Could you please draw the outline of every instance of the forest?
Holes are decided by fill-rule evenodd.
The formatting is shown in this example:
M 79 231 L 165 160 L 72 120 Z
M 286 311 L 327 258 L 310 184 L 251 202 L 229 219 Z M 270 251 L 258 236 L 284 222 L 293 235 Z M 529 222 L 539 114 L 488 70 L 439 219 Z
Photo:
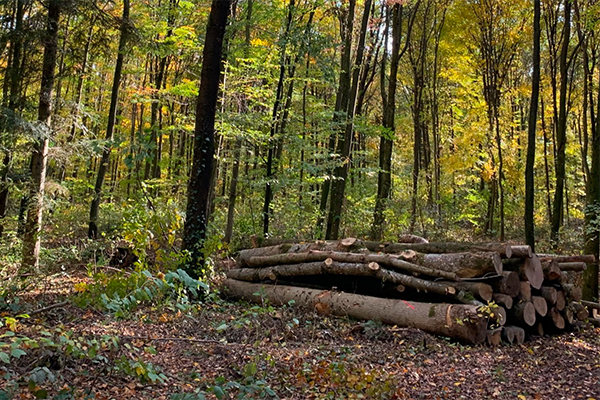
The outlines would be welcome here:
M 518 362 L 525 347 L 502 348 L 507 363 L 486 361 L 491 385 L 476 379 L 463 382 L 473 367 L 467 361 L 446 377 L 435 374 L 470 350 L 474 359 L 487 359 L 493 350 L 479 347 L 468 350 L 415 329 L 327 316 L 285 305 L 235 303 L 222 294 L 221 283 L 242 250 L 282 241 L 333 241 L 350 238 L 389 244 L 418 236 L 436 242 L 524 244 L 539 254 L 600 256 L 600 1 L 586 0 L 0 0 L 0 392 L 0 398 L 158 398 L 162 399 L 245 398 L 454 398 L 460 397 L 555 398 L 540 383 L 543 363 L 569 352 L 555 373 L 571 377 L 554 383 L 591 399 L 600 396 L 600 387 L 590 377 L 599 372 L 600 336 L 593 328 L 533 342 L 525 356 L 535 365 L 520 384 Z M 583 301 L 598 302 L 598 262 L 589 262 L 580 275 Z M 391 360 L 377 362 L 392 349 L 401 349 L 407 368 L 393 369 Z M 586 348 L 573 361 L 569 346 Z M 444 361 L 431 359 L 434 352 L 444 353 Z

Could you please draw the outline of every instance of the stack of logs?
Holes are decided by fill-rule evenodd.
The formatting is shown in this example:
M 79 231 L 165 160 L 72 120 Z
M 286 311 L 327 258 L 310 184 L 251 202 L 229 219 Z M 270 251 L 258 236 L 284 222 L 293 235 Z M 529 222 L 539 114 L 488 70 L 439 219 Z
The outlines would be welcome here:
M 578 276 L 595 257 L 586 255 L 578 256 L 535 255 L 528 246 L 499 244 L 436 243 L 378 243 L 349 238 L 339 241 L 319 241 L 307 243 L 285 243 L 240 251 L 236 268 L 228 271 L 225 286 L 229 296 L 257 302 L 267 299 L 273 304 L 286 304 L 293 300 L 296 304 L 313 308 L 322 313 L 348 316 L 360 319 L 370 319 L 405 327 L 413 327 L 473 344 L 487 342 L 495 346 L 503 340 L 512 343 L 522 343 L 527 336 L 548 334 L 579 326 L 590 317 L 588 310 L 582 302 Z M 600 308 L 589 302 L 588 307 Z

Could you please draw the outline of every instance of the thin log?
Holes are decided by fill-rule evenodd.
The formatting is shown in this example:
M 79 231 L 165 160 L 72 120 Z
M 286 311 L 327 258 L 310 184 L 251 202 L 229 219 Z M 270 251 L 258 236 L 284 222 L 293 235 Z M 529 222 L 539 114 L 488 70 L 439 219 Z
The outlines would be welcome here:
M 502 275 L 498 279 L 488 282 L 493 287 L 494 291 L 505 294 L 515 297 L 519 294 L 520 286 L 520 281 L 517 273 L 510 271 L 504 271 Z
M 533 326 L 536 321 L 536 311 L 534 306 L 532 302 L 519 302 L 515 304 L 511 310 L 511 314 L 516 320 L 524 323 L 529 326 Z
M 486 336 L 486 340 L 489 345 L 492 346 L 499 346 L 501 342 L 502 336 L 502 328 L 497 328 L 495 329 L 491 329 L 487 330 Z
M 240 253 L 240 261 L 241 265 L 252 268 L 259 268 L 289 264 L 298 264 L 322 261 L 329 259 L 340 262 L 351 263 L 368 263 L 373 262 L 405 271 L 438 278 L 442 278 L 452 280 L 459 280 L 457 274 L 438 269 L 434 269 L 424 266 L 411 263 L 388 254 L 369 254 L 351 253 L 332 251 L 311 250 L 307 253 L 286 253 L 262 256 L 256 256 L 248 257 Z
M 533 256 L 534 254 L 531 249 L 532 248 L 528 245 L 513 245 L 512 247 L 511 245 L 512 254 L 511 258 L 529 258 Z
M 548 305 L 546 299 L 540 296 L 533 296 L 532 295 L 531 300 L 537 313 L 542 317 L 546 316 L 548 311 Z
M 600 318 L 590 318 L 589 321 L 592 325 L 596 327 L 600 327 Z
M 581 300 L 581 304 L 589 308 L 593 309 L 600 310 L 600 303 L 594 302 L 589 301 Z
M 497 253 L 503 258 L 510 258 L 512 255 L 512 250 L 510 245 L 495 243 L 488 243 L 478 244 L 451 242 L 442 242 L 420 243 L 409 244 L 405 243 L 386 243 L 363 241 L 362 245 L 370 251 L 389 253 L 400 253 L 406 250 L 413 250 L 422 253 L 450 253 L 473 252 L 493 252 Z
M 274 281 L 281 277 L 306 276 L 329 274 L 335 275 L 354 276 L 361 277 L 370 276 L 399 285 L 408 286 L 424 292 L 434 293 L 442 295 L 451 296 L 460 301 L 469 304 L 477 304 L 462 292 L 459 292 L 455 287 L 450 285 L 426 280 L 402 274 L 382 268 L 374 269 L 367 264 L 355 263 L 344 263 L 325 260 L 326 261 L 297 264 L 283 265 L 264 268 L 237 268 L 227 271 L 226 275 L 229 278 L 251 282 L 259 282 L 266 279 Z
M 458 290 L 466 291 L 472 293 L 476 297 L 487 302 L 491 301 L 493 298 L 493 288 L 489 285 L 484 283 L 478 282 L 458 282 L 438 281 L 438 283 L 446 284 L 446 285 L 454 287 Z
M 255 284 L 226 278 L 224 282 L 225 293 L 234 298 L 240 298 L 259 303 L 266 297 L 272 305 L 282 305 L 294 300 L 296 305 L 319 310 L 323 313 L 350 317 L 365 320 L 378 320 L 384 323 L 405 327 L 417 328 L 430 333 L 453 338 L 469 343 L 476 344 L 485 342 L 487 332 L 486 325 L 486 318 L 479 316 L 478 306 L 455 304 L 437 304 L 410 302 L 403 300 L 386 299 L 334 291 L 317 290 L 287 286 Z
M 548 254 L 538 254 L 539 258 L 545 260 L 554 260 L 560 263 L 577 262 L 592 263 L 596 261 L 594 255 L 576 255 L 568 256 Z
M 511 309 L 513 305 L 513 297 L 510 296 L 505 294 L 499 293 L 494 293 L 492 297 L 493 297 L 493 301 L 502 306 L 506 309 Z
M 317 241 L 305 243 L 282 243 L 274 246 L 260 247 L 242 250 L 239 253 L 237 261 L 240 266 L 245 267 L 249 267 L 248 261 L 253 257 L 259 257 L 272 256 L 291 253 L 306 253 L 312 250 L 329 251 L 357 251 L 362 249 L 361 241 L 354 241 L 351 246 L 347 240 L 347 239 L 340 241 Z M 283 263 L 271 264 L 274 265 L 284 264 Z M 321 260 L 313 260 L 317 261 Z
M 586 270 L 587 266 L 587 264 L 583 262 L 559 262 L 558 264 L 561 271 L 581 272 Z
M 433 270 L 441 270 L 455 273 L 460 278 L 471 278 L 480 276 L 490 273 L 502 274 L 503 269 L 502 261 L 498 253 L 490 252 L 450 253 L 437 254 L 433 253 L 430 254 L 418 253 L 412 250 L 402 251 L 398 257 L 409 262 L 427 267 Z

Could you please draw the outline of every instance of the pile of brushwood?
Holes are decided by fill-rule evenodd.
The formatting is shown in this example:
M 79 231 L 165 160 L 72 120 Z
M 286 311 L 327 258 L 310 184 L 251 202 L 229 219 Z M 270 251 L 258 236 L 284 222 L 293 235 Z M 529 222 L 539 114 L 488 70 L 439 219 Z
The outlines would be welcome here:
M 529 246 L 492 243 L 481 244 L 461 243 L 432 243 L 411 237 L 412 243 L 379 243 L 349 238 L 337 241 L 291 242 L 239 251 L 236 268 L 229 270 L 224 285 L 228 296 L 258 302 L 267 300 L 275 305 L 289 303 L 314 308 L 321 313 L 348 316 L 359 319 L 376 320 L 404 327 L 415 327 L 431 333 L 474 344 L 486 342 L 496 346 L 503 340 L 510 343 L 521 343 L 530 335 L 550 334 L 583 326 L 590 321 L 590 310 L 600 309 L 599 304 L 581 302 L 580 274 L 595 257 L 587 255 L 565 256 L 534 254 Z

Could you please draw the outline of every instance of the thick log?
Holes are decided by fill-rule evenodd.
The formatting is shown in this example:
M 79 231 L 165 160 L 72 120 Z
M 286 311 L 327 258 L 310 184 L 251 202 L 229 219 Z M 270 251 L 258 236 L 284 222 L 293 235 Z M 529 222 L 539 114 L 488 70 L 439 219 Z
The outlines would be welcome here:
M 399 258 L 409 262 L 427 267 L 434 270 L 441 270 L 455 273 L 460 278 L 471 278 L 481 276 L 490 273 L 501 274 L 503 270 L 503 266 L 502 261 L 498 253 L 490 252 L 453 253 L 431 254 L 418 253 L 412 250 L 408 250 L 400 253 Z
M 527 281 L 521 281 L 520 284 L 520 290 L 518 295 L 518 299 L 524 301 L 531 301 L 532 296 L 531 291 L 531 286 L 529 282 Z
M 559 310 L 556 309 L 556 307 L 552 307 L 549 311 L 549 315 L 554 326 L 559 329 L 561 330 L 565 328 L 565 321 L 562 315 Z
M 540 295 L 552 306 L 556 304 L 558 295 L 557 291 L 554 287 L 544 286 L 540 289 Z
M 525 332 L 523 328 L 516 326 L 503 326 L 503 338 L 511 344 L 515 343 L 519 344 L 523 344 L 525 337 Z
M 437 281 L 440 283 L 456 288 L 456 289 L 472 293 L 476 297 L 487 302 L 491 301 L 493 297 L 493 290 L 491 286 L 487 284 L 479 282 L 459 282 Z
M 513 298 L 510 296 L 505 294 L 499 293 L 494 293 L 493 296 L 493 301 L 502 306 L 506 309 L 511 309 L 513 305 Z
M 524 323 L 529 326 L 533 326 L 536 321 L 536 311 L 534 306 L 532 302 L 519 302 L 515 304 L 511 310 L 511 314 L 516 320 Z
M 520 281 L 517 273 L 510 271 L 504 271 L 502 275 L 497 279 L 490 281 L 489 283 L 493 288 L 497 292 L 509 295 L 515 297 L 519 294 L 520 286 Z
M 554 260 L 560 263 L 575 262 L 592 263 L 596 261 L 594 255 L 578 255 L 566 256 L 562 255 L 544 254 L 538 254 L 539 258 L 545 260 Z
M 546 316 L 548 311 L 548 305 L 546 299 L 540 296 L 532 296 L 532 300 L 531 300 L 537 313 L 542 317 Z
M 569 307 L 565 307 L 566 308 L 561 311 L 562 316 L 566 320 L 564 321 L 570 325 L 573 325 L 575 320 L 574 314 L 573 310 Z
M 510 245 L 494 243 L 473 244 L 469 243 L 445 242 L 417 243 L 413 244 L 401 243 L 386 243 L 363 241 L 362 245 L 370 251 L 389 253 L 399 253 L 406 250 L 413 250 L 422 253 L 450 253 L 473 252 L 493 252 L 497 253 L 503 258 L 510 258 L 512 255 L 512 250 Z
M 490 318 L 494 321 L 500 326 L 504 326 L 507 322 L 507 313 L 506 309 L 500 306 L 493 308 L 492 314 L 494 315 L 490 315 Z
M 393 255 L 383 254 L 368 254 L 352 253 L 332 251 L 311 250 L 306 253 L 287 253 L 264 256 L 254 256 L 242 259 L 245 266 L 252 268 L 260 268 L 279 265 L 292 264 L 297 264 L 321 261 L 328 259 L 340 262 L 353 263 L 365 263 L 374 262 L 405 271 L 433 277 L 454 280 L 460 279 L 455 273 L 411 263 Z
M 401 300 L 386 299 L 340 292 L 317 290 L 287 286 L 256 284 L 226 278 L 224 282 L 225 293 L 232 297 L 259 303 L 264 300 L 260 296 L 264 296 L 274 305 L 283 305 L 294 299 L 296 305 L 318 310 L 323 313 L 350 317 L 365 320 L 378 320 L 384 323 L 405 327 L 417 328 L 430 333 L 453 338 L 469 343 L 476 344 L 481 343 L 487 338 L 486 318 L 478 315 L 478 307 L 470 305 L 452 304 L 436 304 L 412 302 Z
M 502 336 L 502 328 L 498 328 L 494 329 L 491 329 L 487 330 L 486 339 L 487 343 L 491 346 L 499 346 L 501 342 Z
M 566 307 L 566 296 L 564 291 L 562 290 L 557 290 L 557 300 L 555 305 L 558 310 L 561 311 Z
M 559 264 L 556 260 L 552 259 L 548 259 L 542 260 L 540 259 L 542 263 L 542 267 L 544 275 L 544 279 L 550 281 L 556 281 L 560 280 L 562 275 L 560 269 Z
M 532 248 L 528 245 L 512 245 L 511 248 L 512 254 L 511 258 L 529 258 L 533 256 L 534 254 L 531 249 Z
M 479 304 L 451 285 L 425 280 L 391 271 L 372 264 L 350 263 L 343 263 L 327 259 L 326 261 L 276 266 L 257 269 L 253 268 L 237 268 L 229 270 L 226 274 L 228 278 L 252 282 L 259 282 L 266 279 L 273 280 L 283 277 L 322 275 L 326 274 L 363 277 L 370 276 L 398 285 L 408 286 L 424 292 L 433 293 L 452 297 L 468 304 Z
M 569 299 L 577 302 L 582 300 L 582 291 L 581 287 L 572 284 L 566 283 L 562 283 L 561 286 L 566 293 L 566 294 Z
M 538 257 L 534 254 L 533 256 L 525 259 L 525 263 L 523 265 L 524 274 L 527 279 L 532 287 L 539 290 L 542 285 L 544 279 L 544 275 L 541 262 Z
M 583 262 L 559 262 L 558 264 L 561 271 L 569 272 L 581 272 L 586 270 L 587 266 L 587 264 Z

